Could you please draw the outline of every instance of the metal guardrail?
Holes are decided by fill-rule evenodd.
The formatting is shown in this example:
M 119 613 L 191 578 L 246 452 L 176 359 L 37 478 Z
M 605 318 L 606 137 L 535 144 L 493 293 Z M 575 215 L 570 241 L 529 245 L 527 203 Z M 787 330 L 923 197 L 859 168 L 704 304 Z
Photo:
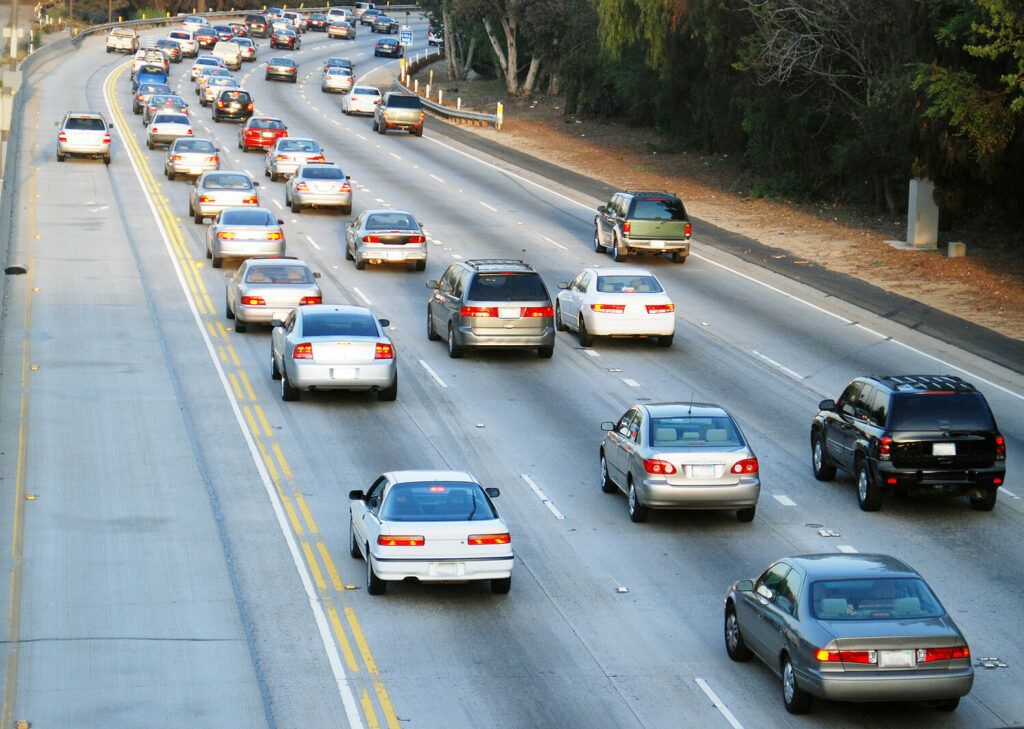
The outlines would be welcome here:
M 482 112 L 458 109 L 435 102 L 425 96 L 420 95 L 422 105 L 434 114 L 459 122 L 479 122 L 493 126 L 500 131 L 503 119 L 501 114 L 489 114 Z M 407 66 L 406 78 L 426 66 L 444 57 L 444 51 L 435 51 Z M 407 93 L 413 94 L 417 93 L 414 89 L 404 84 L 400 75 L 395 82 L 397 86 Z

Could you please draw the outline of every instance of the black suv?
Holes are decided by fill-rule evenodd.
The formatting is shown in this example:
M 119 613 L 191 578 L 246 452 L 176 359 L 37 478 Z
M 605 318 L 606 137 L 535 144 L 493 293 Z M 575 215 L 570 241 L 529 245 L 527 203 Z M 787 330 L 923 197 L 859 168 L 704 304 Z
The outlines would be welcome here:
M 552 301 L 540 275 L 529 265 L 517 260 L 499 259 L 475 259 L 451 264 L 439 281 L 430 280 L 425 285 L 433 291 L 427 307 L 427 333 L 430 340 L 439 340 L 445 335 L 450 358 L 460 358 L 467 347 L 490 347 L 536 349 L 540 358 L 550 358 L 553 354 L 555 335 Z
M 213 105 L 212 114 L 213 121 L 218 122 L 224 119 L 231 119 L 244 121 L 253 116 L 253 100 L 249 93 L 243 90 L 231 88 L 220 91 Z
M 954 376 L 925 375 L 859 377 L 847 386 L 838 402 L 829 399 L 821 402 L 811 428 L 812 466 L 816 479 L 826 481 L 835 478 L 837 467 L 857 476 L 859 505 L 866 512 L 880 509 L 884 493 L 893 491 L 956 496 L 967 494 L 974 510 L 992 510 L 1005 475 L 1005 444 L 986 399 L 974 386 Z

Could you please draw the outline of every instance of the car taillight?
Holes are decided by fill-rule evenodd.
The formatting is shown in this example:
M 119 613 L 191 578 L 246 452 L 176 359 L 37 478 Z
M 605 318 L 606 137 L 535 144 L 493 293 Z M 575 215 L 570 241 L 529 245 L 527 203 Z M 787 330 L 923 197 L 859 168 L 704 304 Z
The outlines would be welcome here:
M 267 240 L 283 240 L 283 233 L 278 231 L 276 232 L 271 232 L 267 234 Z
M 306 297 L 302 297 L 300 301 L 300 305 L 311 305 L 318 304 L 322 303 L 322 297 L 318 296 L 308 296 Z
M 420 112 L 419 117 L 419 121 L 421 122 L 423 121 L 425 116 L 424 112 Z
M 948 660 L 966 658 L 970 658 L 970 652 L 967 646 L 924 649 L 917 649 L 916 654 L 917 663 L 924 663 L 942 660 Z
M 67 140 L 67 136 L 65 132 L 61 131 L 58 136 L 59 141 L 64 142 L 68 141 Z
M 644 459 L 644 468 L 649 473 L 659 475 L 669 475 L 677 473 L 674 465 L 665 461 L 654 459 Z
M 425 241 L 425 237 L 420 235 L 409 236 L 408 243 L 422 243 Z M 346 191 L 350 188 L 347 182 L 343 187 Z
M 309 157 L 306 162 L 324 162 L 325 160 L 324 156 L 322 155 L 316 155 L 318 156 Z
M 223 109 L 225 105 L 223 101 L 218 100 L 217 104 L 218 108 L 219 108 Z
M 423 546 L 425 542 L 424 536 L 386 535 L 378 535 L 377 542 L 379 546 Z
M 759 468 L 757 458 L 750 458 L 739 461 L 732 466 L 731 471 L 734 474 L 746 474 L 757 473 Z
M 207 157 L 207 161 L 210 162 L 215 163 L 219 163 L 219 157 L 217 156 L 209 156 L 211 157 Z
M 309 189 L 307 183 L 303 182 L 298 182 L 295 186 L 295 190 L 306 191 Z
M 137 97 L 137 101 L 142 102 L 144 101 L 144 96 L 145 95 L 141 94 Z
M 289 159 L 290 158 L 286 155 L 285 155 L 280 154 L 276 155 L 276 160 L 279 161 L 284 161 Z
M 460 316 L 465 317 L 477 318 L 484 317 L 497 317 L 497 307 L 486 307 L 462 306 L 460 310 Z
M 510 543 L 510 533 L 499 533 L 497 534 L 481 534 L 469 535 L 466 542 L 471 545 L 498 545 Z
M 154 133 L 158 133 L 159 130 L 158 129 L 155 125 L 154 127 L 153 125 L 152 130 Z
M 375 359 L 393 359 L 394 357 L 393 345 L 386 343 L 377 343 L 375 349 Z
M 548 306 L 549 307 L 523 307 L 521 310 L 521 316 L 530 318 L 543 317 L 553 317 L 553 308 Z
M 227 240 L 233 240 L 237 236 L 232 232 L 223 231 L 218 233 L 217 238 Z
M 253 110 L 253 104 L 251 103 L 250 102 L 247 106 L 247 110 Z
M 292 355 L 293 359 L 313 359 L 312 344 L 310 343 L 302 343 L 295 345 Z
M 622 227 L 623 233 L 627 235 L 630 233 L 631 227 L 631 223 L 627 221 L 623 223 Z
M 669 313 L 674 312 L 674 304 L 651 305 L 646 305 L 646 310 L 648 314 Z
M 258 204 L 258 199 L 256 195 L 253 195 L 249 197 L 242 200 L 242 204 L 254 205 Z
M 591 309 L 596 312 L 601 313 L 610 313 L 619 314 L 624 313 L 625 305 L 596 304 L 592 304 Z
M 199 200 L 201 203 L 205 203 L 212 202 L 213 200 L 214 199 L 210 196 L 204 194 L 199 196 Z
M 691 235 L 691 224 L 688 222 L 685 226 L 685 234 L 688 239 Z
M 851 651 L 845 650 L 841 651 L 820 649 L 815 652 L 815 658 L 822 662 L 843 662 L 848 663 L 871 664 L 877 663 L 877 651 L 873 650 L 859 651 Z
M 380 237 L 373 235 L 367 235 L 362 238 L 363 242 L 372 243 L 380 243 Z
M 173 155 L 171 159 L 171 161 L 180 161 L 183 159 L 181 155 Z
M 193 130 L 190 128 L 189 128 L 186 133 L 188 135 L 193 135 Z
M 1006 456 L 1006 447 L 1004 437 L 1000 435 L 995 437 L 996 451 L 996 458 L 1000 460 L 1004 460 Z
M 242 305 L 251 306 L 262 306 L 266 305 L 264 298 L 253 296 L 242 296 L 241 301 Z
M 879 441 L 878 452 L 880 457 L 884 459 L 888 459 L 891 453 L 892 438 L 889 436 L 883 436 Z
M 151 105 L 147 107 L 150 112 L 154 112 L 156 111 L 156 107 Z

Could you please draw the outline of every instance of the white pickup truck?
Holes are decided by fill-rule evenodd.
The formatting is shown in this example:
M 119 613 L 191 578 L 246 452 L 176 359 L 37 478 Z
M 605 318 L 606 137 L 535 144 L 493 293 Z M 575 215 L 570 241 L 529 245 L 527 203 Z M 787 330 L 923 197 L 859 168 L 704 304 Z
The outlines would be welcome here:
M 106 36 L 106 53 L 116 52 L 134 53 L 138 50 L 139 44 L 139 38 L 136 30 L 132 28 L 119 27 L 111 29 Z

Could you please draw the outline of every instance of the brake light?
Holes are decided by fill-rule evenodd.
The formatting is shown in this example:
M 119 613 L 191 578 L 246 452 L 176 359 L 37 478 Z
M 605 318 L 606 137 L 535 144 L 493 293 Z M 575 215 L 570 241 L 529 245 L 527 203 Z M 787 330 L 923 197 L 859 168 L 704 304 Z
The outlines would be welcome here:
M 383 535 L 378 535 L 377 542 L 379 546 L 423 546 L 425 542 L 424 536 L 411 536 Z
M 206 195 L 200 195 L 199 200 L 199 202 L 204 203 L 212 202 L 213 200 L 214 199 L 210 196 Z
M 61 131 L 58 136 L 59 141 L 64 142 L 68 141 L 67 140 L 67 136 L 65 132 Z
M 295 189 L 298 190 L 302 191 L 306 191 L 309 189 L 307 183 L 303 182 L 300 182 L 295 185 Z
M 591 309 L 596 312 L 601 313 L 610 313 L 619 314 L 624 313 L 625 305 L 596 304 L 592 304 Z
M 499 534 L 482 534 L 470 535 L 467 539 L 467 543 L 471 545 L 497 545 L 510 543 L 510 533 L 501 533 Z
M 283 240 L 283 233 L 279 231 L 270 232 L 266 235 L 267 240 Z
M 186 133 L 187 135 L 191 135 L 193 134 L 193 130 L 190 128 L 189 128 Z
M 877 651 L 873 650 L 859 651 L 840 651 L 820 649 L 815 652 L 815 658 L 822 662 L 839 662 L 865 664 L 873 664 L 877 663 Z
M 918 649 L 916 653 L 917 664 L 943 660 L 961 659 L 970 657 L 970 652 L 967 646 L 924 649 Z
M 732 466 L 731 471 L 734 474 L 746 474 L 757 473 L 759 468 L 757 458 L 750 458 L 739 461 Z
M 242 305 L 251 306 L 263 306 L 267 304 L 264 299 L 260 297 L 250 296 L 242 296 L 241 301 Z
M 380 359 L 393 359 L 394 357 L 393 345 L 386 343 L 377 343 L 375 349 L 375 360 Z
M 1006 458 L 1006 449 L 1005 440 L 1003 436 L 999 435 L 995 437 L 996 451 L 996 458 L 1001 460 Z
M 883 458 L 888 458 L 891 453 L 892 438 L 887 435 L 880 439 L 878 448 L 879 456 Z
M 674 465 L 665 461 L 654 459 L 644 459 L 644 468 L 649 473 L 659 475 L 669 475 L 677 473 Z
M 253 104 L 251 103 L 250 102 L 247 106 L 247 110 L 253 110 Z
M 232 240 L 236 237 L 234 233 L 225 231 L 221 231 L 223 232 L 219 232 L 217 236 L 219 239 Z
M 180 161 L 183 159 L 181 155 L 173 155 L 171 159 L 171 161 Z
M 630 232 L 631 227 L 631 223 L 627 221 L 623 223 L 622 228 L 624 234 L 628 235 Z
M 349 182 L 348 184 L 347 182 L 342 184 L 341 188 L 343 192 L 351 192 L 351 188 Z M 418 242 L 422 242 L 422 239 Z M 417 241 L 413 241 L 411 242 L 415 242 Z
M 215 163 L 219 163 L 219 157 L 215 156 L 210 156 L 212 157 L 207 157 L 207 161 L 210 162 Z
M 308 296 L 303 298 L 299 301 L 300 305 L 311 305 L 318 304 L 322 303 L 322 297 L 318 296 Z
M 484 307 L 462 306 L 460 310 L 460 315 L 464 317 L 476 318 L 491 317 L 497 317 L 497 307 Z
M 685 226 L 685 234 L 688 239 L 691 235 L 691 224 L 688 222 Z
M 521 310 L 521 316 L 529 318 L 546 317 L 553 317 L 553 308 L 549 306 L 544 307 L 523 307 Z
M 242 200 L 242 204 L 249 204 L 254 205 L 258 204 L 258 199 L 256 195 L 253 195 L 249 197 Z
M 307 162 L 324 162 L 325 160 L 324 156 L 322 155 L 316 155 L 318 156 L 314 156 L 307 159 Z
M 363 242 L 372 243 L 380 243 L 380 237 L 373 235 L 367 235 L 362 238 Z
M 225 106 L 223 101 L 218 100 L 217 104 L 218 108 L 219 108 L 223 109 L 224 107 Z
M 301 343 L 294 346 L 292 357 L 297 360 L 300 359 L 306 359 L 313 360 L 312 343 Z
M 279 161 L 285 161 L 289 159 L 290 158 L 286 155 L 285 155 L 280 154 L 276 155 L 276 160 Z
M 153 126 L 152 129 L 152 130 L 154 133 L 158 133 L 159 131 L 157 127 Z
M 647 305 L 646 310 L 648 314 L 669 313 L 674 312 L 674 304 L 651 305 Z

